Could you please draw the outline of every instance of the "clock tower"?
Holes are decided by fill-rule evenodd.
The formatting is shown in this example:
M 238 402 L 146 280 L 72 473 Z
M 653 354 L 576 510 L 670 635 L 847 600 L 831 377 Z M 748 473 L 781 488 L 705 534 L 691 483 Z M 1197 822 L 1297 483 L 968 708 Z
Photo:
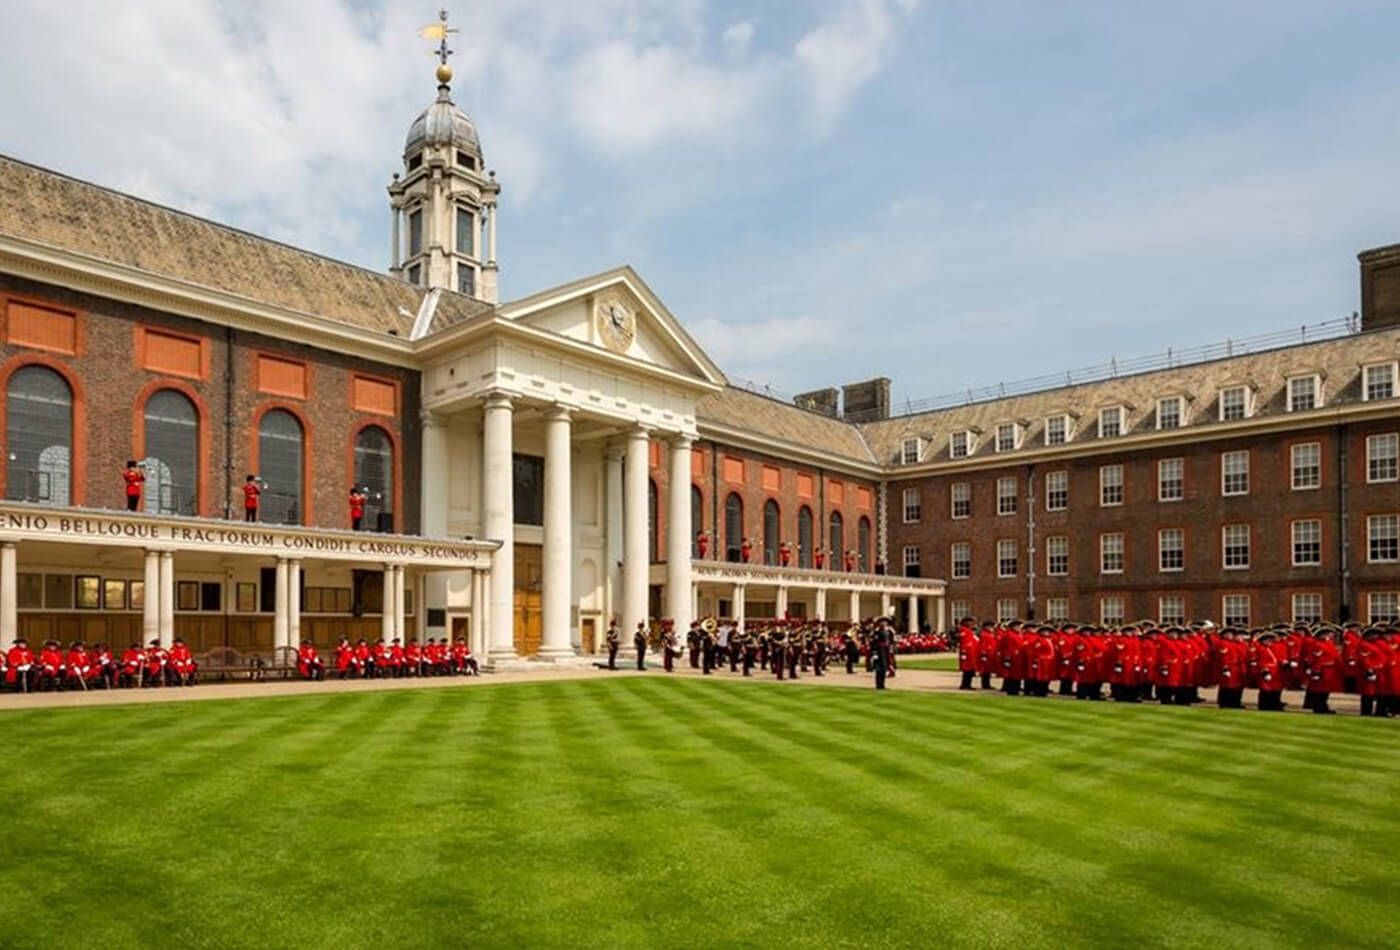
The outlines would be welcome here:
M 452 53 L 446 39 L 457 30 L 447 27 L 447 11 L 441 11 L 439 22 L 423 29 L 424 37 L 438 40 L 437 99 L 415 119 L 409 128 L 403 152 L 403 170 L 395 174 L 388 188 L 392 219 L 391 273 L 420 286 L 452 290 L 491 303 L 499 302 L 495 220 L 500 189 L 493 171 L 487 171 L 475 123 L 452 101 L 450 85 L 453 74 L 447 60 Z

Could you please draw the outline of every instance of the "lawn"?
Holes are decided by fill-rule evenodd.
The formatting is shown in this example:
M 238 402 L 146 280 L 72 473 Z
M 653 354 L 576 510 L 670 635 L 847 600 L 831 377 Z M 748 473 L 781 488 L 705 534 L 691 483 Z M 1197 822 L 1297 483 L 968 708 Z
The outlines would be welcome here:
M 1400 941 L 1400 739 L 1395 722 L 1019 699 L 990 694 L 918 694 L 652 678 L 2 713 L 4 829 L 0 837 L 0 942 L 9 947 L 554 946 L 985 946 L 1396 947 Z
M 943 654 L 939 655 L 918 655 L 900 656 L 896 658 L 897 667 L 903 669 L 935 670 L 940 671 L 957 671 L 959 667 L 959 662 L 956 654 Z

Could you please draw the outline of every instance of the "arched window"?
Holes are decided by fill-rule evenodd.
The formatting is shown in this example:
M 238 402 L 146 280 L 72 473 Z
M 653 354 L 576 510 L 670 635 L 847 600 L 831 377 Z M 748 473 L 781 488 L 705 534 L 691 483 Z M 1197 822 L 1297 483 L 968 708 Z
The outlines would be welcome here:
M 287 410 L 275 409 L 263 414 L 259 427 L 259 474 L 267 484 L 261 499 L 260 519 L 267 522 L 281 524 L 300 524 L 303 518 L 304 434 L 300 421 Z
M 198 415 L 194 403 L 183 393 L 170 389 L 162 389 L 152 394 L 146 403 L 144 413 L 144 448 L 147 480 L 144 487 L 145 508 L 148 513 L 191 515 L 197 514 L 199 484 L 198 447 Z
M 771 566 L 778 564 L 778 549 L 781 541 L 780 534 L 780 511 L 776 500 L 769 499 L 764 505 L 764 524 L 763 555 L 764 563 Z
M 653 563 L 659 561 L 658 550 L 658 495 L 655 481 L 648 480 L 648 539 L 649 561 Z
M 371 530 L 390 532 L 394 530 L 393 508 L 394 500 L 394 465 L 392 440 L 386 431 L 378 426 L 367 426 L 357 433 L 354 449 L 354 477 L 356 486 L 368 490 L 363 524 Z
M 7 387 L 7 498 L 61 505 L 70 504 L 73 460 L 73 393 L 66 380 L 52 369 L 33 365 L 23 367 L 12 374 Z
M 697 485 L 692 485 L 691 494 L 692 558 L 700 558 L 700 553 L 697 538 L 699 533 L 704 530 L 703 507 L 703 492 Z
M 725 507 L 725 559 L 732 562 L 737 562 L 741 560 L 741 547 L 744 527 L 743 518 L 743 503 L 738 493 L 731 493 L 726 500 Z
M 811 569 L 814 564 L 813 556 L 814 544 L 814 523 L 813 514 L 810 508 L 804 505 L 800 509 L 798 515 L 798 563 L 801 568 Z
M 869 518 L 862 516 L 858 523 L 858 566 L 860 571 L 868 573 L 871 569 L 870 559 L 871 537 L 871 524 Z
M 844 529 L 842 515 L 838 512 L 832 512 L 829 521 L 829 545 L 832 563 L 827 566 L 835 570 L 841 564 L 844 553 Z

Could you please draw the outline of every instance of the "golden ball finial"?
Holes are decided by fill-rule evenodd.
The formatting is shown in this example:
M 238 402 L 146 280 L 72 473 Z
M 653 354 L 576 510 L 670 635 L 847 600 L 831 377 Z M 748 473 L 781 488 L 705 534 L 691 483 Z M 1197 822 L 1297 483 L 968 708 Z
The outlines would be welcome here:
M 445 63 L 440 63 L 436 69 L 436 77 L 439 83 L 445 85 L 451 82 L 453 75 L 453 71 L 449 65 Z

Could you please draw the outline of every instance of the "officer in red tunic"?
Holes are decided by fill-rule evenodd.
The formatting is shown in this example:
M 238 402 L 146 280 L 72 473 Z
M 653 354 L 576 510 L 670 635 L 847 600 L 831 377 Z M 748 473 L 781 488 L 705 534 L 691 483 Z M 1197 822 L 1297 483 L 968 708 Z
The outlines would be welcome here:
M 255 474 L 247 474 L 242 490 L 244 497 L 245 522 L 256 522 L 258 517 L 260 498 L 262 491 L 261 482 Z
M 971 690 L 974 678 L 978 672 L 979 639 L 970 618 L 964 618 L 959 623 L 958 639 L 959 649 L 959 669 L 962 675 L 960 690 Z
M 334 663 L 337 674 L 340 679 L 345 679 L 353 674 L 355 662 L 355 652 L 348 639 L 342 635 L 338 641 L 334 651 Z
M 410 676 L 419 677 L 424 676 L 424 655 L 423 646 L 414 640 L 410 640 L 405 647 L 405 673 Z
M 298 646 L 297 659 L 298 672 L 302 679 L 319 681 L 325 679 L 325 666 L 318 653 L 314 644 L 308 640 L 302 640 Z
M 1217 705 L 1222 708 L 1242 709 L 1248 658 L 1248 651 L 1241 637 L 1244 632 L 1233 628 L 1226 628 L 1215 638 L 1213 646 L 1215 652 L 1218 680 Z
M 474 676 L 480 675 L 480 670 L 478 662 L 471 652 L 470 647 L 466 640 L 458 637 L 452 646 L 453 664 L 457 672 L 463 675 Z
M 752 542 L 748 537 L 742 539 L 740 546 L 740 557 L 742 563 L 749 563 L 751 560 L 753 547 Z
M 40 689 L 45 691 L 56 688 L 61 689 L 65 666 L 63 656 L 59 645 L 56 641 L 50 640 L 45 642 L 40 651 L 37 662 L 38 684 Z
M 139 643 L 134 642 L 121 654 L 118 677 L 118 684 L 124 687 L 132 687 L 141 684 L 144 677 L 144 654 Z
M 194 686 L 197 670 L 197 664 L 193 658 L 192 653 L 182 639 L 176 638 L 173 642 L 169 654 L 169 675 L 175 685 Z
M 117 667 L 110 649 L 105 643 L 97 643 L 91 652 L 92 672 L 91 678 L 95 681 L 100 681 L 106 689 L 112 689 L 115 685 L 117 673 Z
M 64 685 L 77 687 L 85 689 L 90 678 L 91 666 L 90 656 L 83 641 L 74 641 L 67 652 L 64 662 Z
M 707 558 L 710 542 L 709 534 L 706 531 L 702 530 L 697 533 L 696 540 L 696 548 L 698 553 L 699 559 L 703 560 Z
M 816 548 L 813 555 L 814 561 L 814 566 L 816 570 L 822 570 L 824 562 L 824 551 L 820 548 Z
M 34 685 L 35 673 L 34 669 L 35 659 L 34 653 L 22 636 L 15 639 L 5 658 L 6 672 L 5 671 L 6 683 L 19 692 L 29 692 Z
M 1357 649 L 1358 688 L 1360 695 L 1360 714 L 1367 717 L 1391 715 L 1384 701 L 1385 691 L 1390 682 L 1392 655 L 1383 638 L 1382 630 L 1372 628 L 1365 631 L 1360 640 L 1360 645 Z
M 997 653 L 1001 664 L 1002 688 L 1007 695 L 1020 695 L 1022 682 L 1025 677 L 1025 656 L 1023 651 L 1018 621 L 1009 621 L 999 629 L 997 637 Z
M 1341 651 L 1335 632 L 1320 629 L 1313 638 L 1308 671 L 1309 678 L 1304 705 L 1316 714 L 1333 714 L 1337 712 L 1329 707 L 1329 698 L 1331 693 L 1343 691 L 1343 671 Z
M 373 673 L 373 665 L 374 655 L 366 639 L 362 638 L 357 641 L 354 649 L 355 669 L 355 675 L 360 677 L 369 678 Z
M 395 637 L 388 649 L 387 665 L 390 675 L 394 678 L 400 678 L 404 675 L 405 653 L 400 638 Z
M 367 499 L 367 491 L 356 485 L 349 490 L 348 504 L 352 530 L 357 531 L 361 530 Z
M 144 685 L 149 686 L 165 686 L 166 671 L 169 660 L 168 651 L 161 647 L 158 639 L 152 639 L 145 652 L 144 663 Z
M 146 477 L 144 470 L 136 460 L 127 460 L 125 469 L 123 473 L 127 511 L 134 512 L 139 509 L 144 484 Z
M 784 539 L 779 545 L 778 554 L 780 565 L 785 568 L 790 566 L 792 558 L 792 549 L 790 543 Z
M 1026 695 L 1044 697 L 1049 695 L 1051 680 L 1055 677 L 1057 669 L 1057 658 L 1054 640 L 1049 627 L 1040 627 L 1033 631 L 1026 646 L 1027 656 L 1027 668 Z

